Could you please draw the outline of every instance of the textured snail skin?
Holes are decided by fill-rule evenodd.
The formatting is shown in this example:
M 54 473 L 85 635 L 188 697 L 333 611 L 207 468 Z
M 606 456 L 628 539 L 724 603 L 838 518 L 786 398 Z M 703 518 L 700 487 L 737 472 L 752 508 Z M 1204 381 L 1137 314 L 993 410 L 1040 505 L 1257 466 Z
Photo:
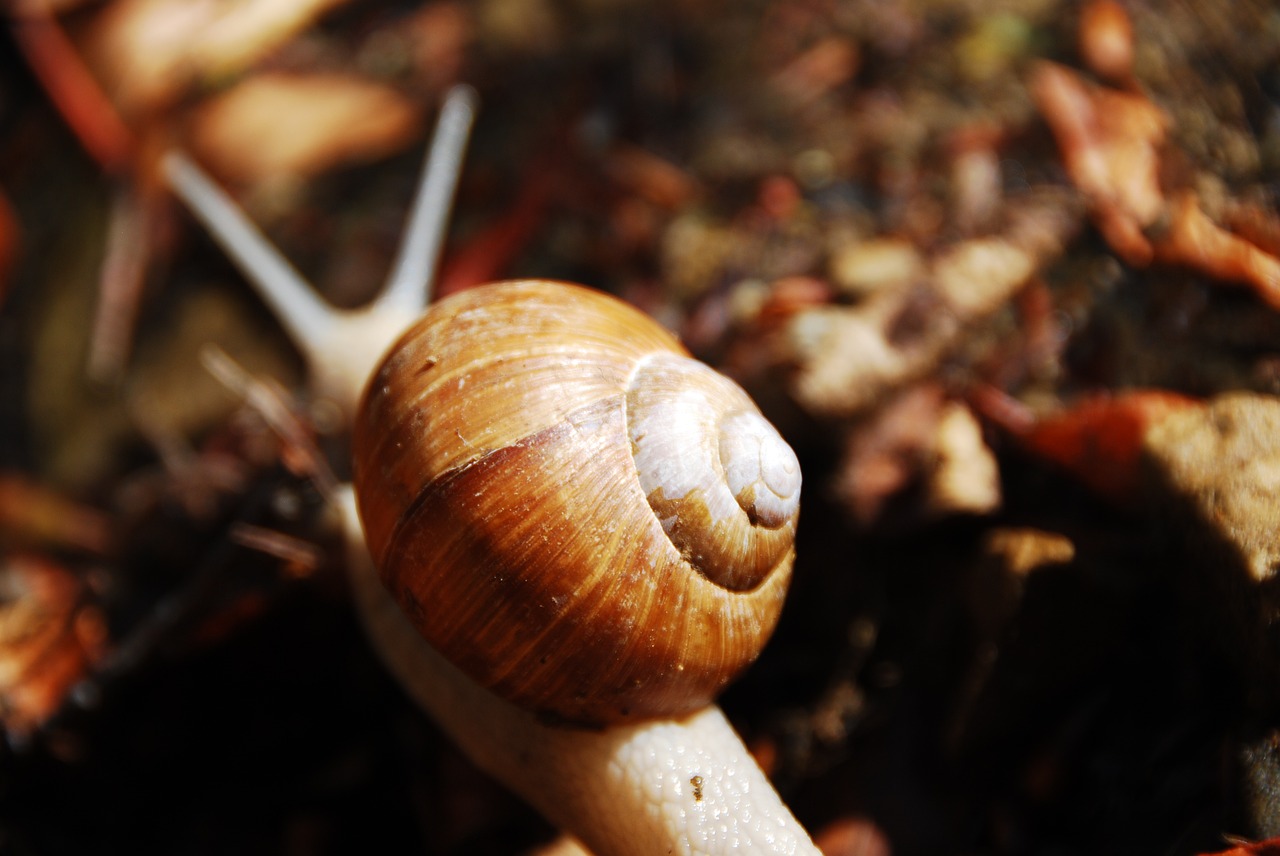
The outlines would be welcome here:
M 476 763 L 600 856 L 726 856 L 749 853 L 776 856 L 820 856 L 805 832 L 781 800 L 719 708 L 713 705 L 678 719 L 655 720 L 597 730 L 556 727 L 482 689 L 425 642 L 384 588 L 364 546 L 352 492 L 347 488 L 338 499 L 347 531 L 352 588 L 362 622 L 391 673 Z
M 791 571 L 800 479 L 794 455 L 737 385 L 697 362 L 657 323 L 620 301 L 578 286 L 531 281 L 484 286 L 437 303 L 392 349 L 370 381 L 353 431 L 354 483 L 367 540 L 383 581 L 419 633 L 457 667 L 504 698 L 557 721 L 598 724 L 683 714 L 705 707 L 759 652 L 776 624 Z

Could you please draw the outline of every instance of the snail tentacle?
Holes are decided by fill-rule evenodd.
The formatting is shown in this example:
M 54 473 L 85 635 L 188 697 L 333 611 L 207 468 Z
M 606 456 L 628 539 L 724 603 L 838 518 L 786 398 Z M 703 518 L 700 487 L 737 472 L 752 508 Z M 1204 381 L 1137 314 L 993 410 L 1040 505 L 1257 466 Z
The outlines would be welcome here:
M 470 86 L 459 85 L 447 92 L 418 187 L 405 235 L 382 290 L 369 306 L 347 311 L 329 305 L 260 231 L 237 204 L 185 153 L 176 149 L 166 154 L 161 165 L 172 189 L 202 223 L 262 297 L 308 363 L 313 390 L 321 397 L 334 400 L 345 415 L 353 413 L 364 383 L 387 346 L 427 307 L 470 129 L 476 112 L 476 94 Z
M 291 338 L 308 357 L 330 340 L 336 321 L 335 310 L 317 295 L 313 287 L 275 247 L 228 194 L 217 185 L 202 168 L 183 151 L 174 149 L 166 153 L 162 160 L 162 168 L 171 189 L 182 200 L 258 292 Z
M 458 85 L 449 90 L 442 105 L 405 231 L 388 279 L 374 305 L 393 308 L 402 313 L 418 314 L 429 304 L 434 280 L 471 128 L 475 120 L 478 97 L 472 86 Z

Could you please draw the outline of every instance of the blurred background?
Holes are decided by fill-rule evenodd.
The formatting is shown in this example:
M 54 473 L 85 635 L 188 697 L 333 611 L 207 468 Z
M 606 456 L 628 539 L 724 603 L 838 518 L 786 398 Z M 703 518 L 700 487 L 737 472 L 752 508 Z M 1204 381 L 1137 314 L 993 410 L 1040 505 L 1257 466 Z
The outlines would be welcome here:
M 825 854 L 1209 853 L 1280 835 L 1280 707 L 1276 679 L 1280 503 L 1280 10 L 1263 0 L 1001 0 L 482 0 L 451 2 L 10 0 L 0 32 L 0 727 L 0 853 L 526 854 L 556 841 L 557 832 L 471 766 L 383 673 L 353 617 L 325 486 L 346 474 L 344 433 L 333 412 L 306 398 L 304 366 L 272 316 L 164 185 L 158 157 L 180 146 L 211 171 L 328 301 L 359 306 L 386 277 L 442 93 L 459 81 L 477 88 L 481 105 L 438 282 L 441 294 L 517 275 L 576 281 L 623 296 L 675 330 L 695 354 L 746 385 L 801 456 L 806 485 L 793 591 L 774 641 L 722 705 Z

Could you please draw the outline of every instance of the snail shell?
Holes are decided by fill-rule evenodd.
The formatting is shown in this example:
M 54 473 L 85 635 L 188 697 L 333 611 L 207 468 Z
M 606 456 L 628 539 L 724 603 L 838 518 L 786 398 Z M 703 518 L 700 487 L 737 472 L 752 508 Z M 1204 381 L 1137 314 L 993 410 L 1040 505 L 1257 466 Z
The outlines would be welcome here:
M 433 306 L 391 351 L 370 380 L 354 429 L 354 481 L 368 542 L 385 584 L 425 639 L 474 680 L 520 705 L 560 721 L 589 724 L 676 715 L 703 707 L 756 656 L 776 625 L 793 563 L 801 472 L 794 454 L 738 385 L 690 357 L 671 334 L 638 310 L 598 292 L 567 284 L 527 281 L 492 285 L 456 294 Z

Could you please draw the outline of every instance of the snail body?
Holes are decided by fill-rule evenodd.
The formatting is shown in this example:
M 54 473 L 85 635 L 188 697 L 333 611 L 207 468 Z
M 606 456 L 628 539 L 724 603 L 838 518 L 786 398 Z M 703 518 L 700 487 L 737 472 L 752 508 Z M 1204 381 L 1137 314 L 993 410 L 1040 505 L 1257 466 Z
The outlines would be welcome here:
M 794 455 L 738 387 L 690 358 L 670 335 L 635 309 L 580 287 L 528 282 L 484 287 L 429 306 L 429 289 L 474 109 L 474 91 L 460 85 L 446 95 L 408 225 L 385 287 L 369 306 L 347 311 L 328 306 L 196 164 L 177 150 L 164 157 L 165 178 L 269 304 L 307 362 L 312 393 L 352 420 L 356 485 L 338 485 L 330 493 L 343 530 L 353 601 L 372 645 L 406 690 L 472 760 L 600 856 L 637 856 L 674 852 L 819 854 L 711 697 L 757 653 L 775 624 L 790 572 L 800 476 Z M 407 328 L 403 337 L 376 369 L 384 345 Z M 561 728 L 568 720 L 601 728 Z
M 383 582 L 423 637 L 471 678 L 507 699 L 554 720 L 591 725 L 679 715 L 704 707 L 754 659 L 777 623 L 793 562 L 800 475 L 795 455 L 736 384 L 690 357 L 672 335 L 643 313 L 600 292 L 560 283 L 528 281 L 483 286 L 436 303 L 394 346 L 370 378 L 353 427 L 353 476 L 362 525 Z

